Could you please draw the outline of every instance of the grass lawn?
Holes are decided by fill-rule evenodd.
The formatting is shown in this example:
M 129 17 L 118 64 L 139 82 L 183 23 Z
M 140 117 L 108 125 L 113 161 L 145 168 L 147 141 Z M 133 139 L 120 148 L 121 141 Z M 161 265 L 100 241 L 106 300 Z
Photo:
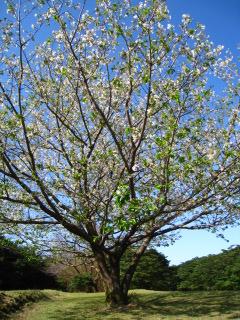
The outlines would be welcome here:
M 93 294 L 87 293 L 66 293 L 57 291 L 45 290 L 42 292 L 49 297 L 47 299 L 41 300 L 26 307 L 20 312 L 11 315 L 9 319 L 16 320 L 80 320 L 131 320 L 137 320 L 182 319 L 240 319 L 240 292 L 229 291 L 197 292 L 190 293 L 176 292 L 162 292 L 142 290 L 136 290 L 129 292 L 132 296 L 132 303 L 128 307 L 116 309 L 109 309 L 104 302 L 104 293 L 98 293 Z

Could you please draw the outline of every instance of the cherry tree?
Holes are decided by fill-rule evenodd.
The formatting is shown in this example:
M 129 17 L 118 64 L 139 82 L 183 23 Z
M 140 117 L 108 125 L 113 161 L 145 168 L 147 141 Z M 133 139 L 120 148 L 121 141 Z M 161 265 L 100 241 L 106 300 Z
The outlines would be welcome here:
M 91 250 L 106 287 L 106 300 L 113 305 L 127 304 L 128 300 L 128 291 L 134 272 L 143 253 L 150 244 L 162 244 L 176 231 L 184 229 L 216 229 L 237 223 L 239 216 L 240 173 L 239 122 L 239 71 L 230 52 L 223 56 L 221 46 L 214 46 L 205 33 L 204 25 L 194 24 L 188 15 L 183 15 L 179 26 L 173 27 L 165 2 L 159 0 L 129 1 L 97 0 L 94 8 L 85 1 L 44 0 L 20 1 L 8 0 L 6 4 L 7 13 L 1 21 L 0 48 L 0 196 L 1 206 L 0 221 L 4 229 L 19 232 L 16 226 L 31 226 L 32 230 L 48 232 L 47 240 L 51 240 L 51 232 L 64 232 L 76 238 Z M 120 259 L 130 246 L 136 251 L 124 276 L 120 277 Z

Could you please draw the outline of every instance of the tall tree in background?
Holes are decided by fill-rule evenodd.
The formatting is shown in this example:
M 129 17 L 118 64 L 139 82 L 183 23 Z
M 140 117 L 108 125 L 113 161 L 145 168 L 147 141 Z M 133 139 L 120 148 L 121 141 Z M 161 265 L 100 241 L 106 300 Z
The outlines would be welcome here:
M 154 249 L 148 249 L 142 256 L 134 274 L 131 284 L 131 289 L 142 289 L 162 291 L 164 290 L 168 291 L 172 290 L 176 290 L 177 276 L 176 267 L 170 267 L 169 262 L 164 255 L 160 253 Z M 134 250 L 132 255 L 131 249 L 124 254 L 121 261 L 121 272 L 125 272 L 129 265 L 131 261 Z
M 189 16 L 183 15 L 181 26 L 175 29 L 170 20 L 165 3 L 157 0 L 146 0 L 142 2 L 98 0 L 95 9 L 86 10 L 86 1 L 39 0 L 27 1 L 8 0 L 6 17 L 1 20 L 0 73 L 0 177 L 1 221 L 3 226 L 27 225 L 36 227 L 37 232 L 49 232 L 47 240 L 51 240 L 51 232 L 64 230 L 75 236 L 91 249 L 105 283 L 107 300 L 112 304 L 125 304 L 130 283 L 139 260 L 151 242 L 161 244 L 177 230 L 212 228 L 235 223 L 239 215 L 239 90 L 237 66 L 233 66 L 232 57 L 222 58 L 221 54 L 222 46 L 214 47 L 205 34 L 203 25 L 193 25 Z M 124 275 L 120 279 L 120 260 L 127 248 L 133 244 L 136 252 Z M 222 91 L 219 97 L 210 84 L 221 85 Z

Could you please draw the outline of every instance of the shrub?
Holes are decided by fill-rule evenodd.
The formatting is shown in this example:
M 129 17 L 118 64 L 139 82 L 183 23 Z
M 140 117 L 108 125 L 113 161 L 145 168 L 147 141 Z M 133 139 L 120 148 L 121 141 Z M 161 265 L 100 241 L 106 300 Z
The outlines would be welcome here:
M 77 275 L 74 277 L 72 279 L 69 284 L 68 289 L 69 291 L 74 292 L 82 291 L 87 292 L 94 292 L 96 291 L 96 287 L 94 282 L 90 273 L 83 273 L 78 275 Z

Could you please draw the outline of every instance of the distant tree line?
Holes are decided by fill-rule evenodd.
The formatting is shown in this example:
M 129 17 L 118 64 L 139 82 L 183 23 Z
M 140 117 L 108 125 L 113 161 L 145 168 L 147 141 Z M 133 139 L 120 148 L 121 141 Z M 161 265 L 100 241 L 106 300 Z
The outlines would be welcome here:
M 143 256 L 137 268 L 132 282 L 131 289 L 136 289 L 138 288 L 163 291 L 178 290 L 192 291 L 197 290 L 240 290 L 240 245 L 216 255 L 210 255 L 205 257 L 192 259 L 177 266 L 169 266 L 169 262 L 164 255 L 153 249 L 147 250 Z M 51 288 L 60 289 L 68 291 L 81 291 L 92 292 L 104 290 L 103 284 L 96 271 L 89 265 L 89 269 L 86 268 L 86 262 L 81 269 L 81 260 L 77 267 L 73 265 L 66 266 L 59 264 L 54 265 L 51 259 L 44 258 L 36 254 L 33 248 L 25 247 L 4 238 L 0 238 L 0 290 L 21 289 L 36 289 Z M 128 250 L 123 259 L 121 265 L 121 274 L 123 274 L 134 255 L 134 251 Z M 55 267 L 55 272 L 52 272 L 53 267 Z
M 240 246 L 235 246 L 237 247 L 228 250 L 224 250 L 222 253 L 214 255 L 209 255 L 204 257 L 192 259 L 177 266 L 169 266 L 169 262 L 164 255 L 153 249 L 147 251 L 144 255 L 136 271 L 132 284 L 132 288 L 142 288 L 154 290 L 183 290 L 188 291 L 207 290 L 240 290 Z M 122 260 L 126 262 L 127 259 Z
M 177 288 L 179 290 L 240 290 L 240 246 L 238 246 L 229 250 L 225 250 L 221 253 L 216 255 L 211 255 L 199 258 L 195 258 L 180 265 L 177 268 L 178 283 Z

